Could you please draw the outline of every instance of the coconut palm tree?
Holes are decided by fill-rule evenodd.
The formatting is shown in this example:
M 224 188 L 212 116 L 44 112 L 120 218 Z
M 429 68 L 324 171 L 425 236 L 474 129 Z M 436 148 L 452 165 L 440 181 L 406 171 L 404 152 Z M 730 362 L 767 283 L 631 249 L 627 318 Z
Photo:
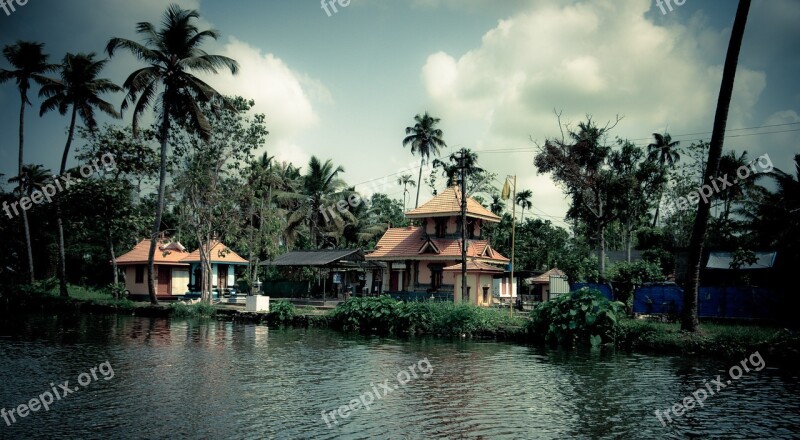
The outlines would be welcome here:
M 503 212 L 505 208 L 505 204 L 501 197 L 501 195 L 497 194 L 491 194 L 491 201 L 489 206 L 492 213 L 502 217 Z
M 416 182 L 413 179 L 412 175 L 408 174 L 405 174 L 400 176 L 397 180 L 398 185 L 402 185 L 403 187 L 404 198 L 403 201 L 403 211 L 406 212 L 406 200 L 408 192 L 407 186 L 412 186 L 412 187 L 416 186 Z
M 127 93 L 122 105 L 123 111 L 133 104 L 132 132 L 137 136 L 140 118 L 156 99 L 160 100 L 160 128 L 159 132 L 160 150 L 160 161 L 156 213 L 152 230 L 148 261 L 148 286 L 151 303 L 157 304 L 154 275 L 154 258 L 164 207 L 167 166 L 168 145 L 172 118 L 182 122 L 195 131 L 205 140 L 210 140 L 211 125 L 197 103 L 224 100 L 216 90 L 192 74 L 192 72 L 217 73 L 221 69 L 227 69 L 236 75 L 239 63 L 227 57 L 208 54 L 200 48 L 207 38 L 216 39 L 220 36 L 216 30 L 199 30 L 195 24 L 200 14 L 194 10 L 185 10 L 172 3 L 167 9 L 160 29 L 147 22 L 137 23 L 136 31 L 143 37 L 145 44 L 122 38 L 113 38 L 107 43 L 106 52 L 112 57 L 117 49 L 125 49 L 149 65 L 130 74 L 123 85 Z
M 40 117 L 51 110 L 57 110 L 63 116 L 70 112 L 70 122 L 65 146 L 61 161 L 59 175 L 64 174 L 76 127 L 77 118 L 79 115 L 86 128 L 93 132 L 98 128 L 95 116 L 95 108 L 115 118 L 121 117 L 112 104 L 100 98 L 100 94 L 122 91 L 122 88 L 107 79 L 97 78 L 108 60 L 95 60 L 95 54 L 74 54 L 68 53 L 64 58 L 60 67 L 60 79 L 46 79 L 38 95 L 44 99 L 40 109 Z M 61 296 L 68 297 L 66 277 L 64 235 L 61 205 L 57 198 L 56 203 L 56 220 L 58 232 L 58 273 Z
M 521 222 L 524 222 L 524 213 L 525 209 L 532 209 L 532 204 L 531 200 L 532 196 L 532 190 L 524 190 L 516 194 L 516 204 L 521 207 Z
M 417 184 L 417 192 L 415 204 L 415 208 L 418 207 L 420 187 L 422 179 L 422 169 L 426 161 L 433 155 L 439 156 L 441 148 L 447 147 L 443 137 L 443 132 L 435 126 L 440 122 L 440 118 L 436 118 L 431 116 L 426 112 L 422 115 L 417 114 L 414 118 L 416 124 L 412 127 L 406 127 L 405 132 L 407 136 L 403 139 L 402 143 L 404 147 L 410 145 L 412 155 L 419 154 L 421 158 L 419 174 Z
M 719 166 L 727 121 L 734 85 L 739 55 L 751 4 L 751 0 L 740 0 L 735 17 L 725 61 L 710 144 L 707 164 L 703 181 L 709 181 L 718 175 Z M 697 314 L 697 305 L 701 258 L 710 215 L 710 202 L 701 201 L 698 206 L 690 241 L 686 273 L 687 284 L 684 291 L 684 297 L 681 321 L 681 329 L 685 331 L 697 332 L 699 325 Z
M 660 164 L 662 168 L 673 168 L 680 159 L 680 154 L 679 149 L 680 141 L 672 141 L 671 136 L 666 132 L 663 134 L 653 133 L 656 142 L 647 145 L 648 153 L 647 160 L 651 162 L 656 162 Z M 659 190 L 659 197 L 653 221 L 653 228 L 655 228 L 660 214 L 660 206 L 664 191 L 663 184 Z
M 302 179 L 302 188 L 297 196 L 301 198 L 298 208 L 289 216 L 287 228 L 291 235 L 303 222 L 307 225 L 310 239 L 314 246 L 318 248 L 323 244 L 324 229 L 331 229 L 335 214 L 339 213 L 337 204 L 346 198 L 342 192 L 346 185 L 343 180 L 338 177 L 339 173 L 344 173 L 344 168 L 340 166 L 334 166 L 332 160 L 328 159 L 323 163 L 316 156 L 312 156 L 309 162 L 309 167 Z
M 46 78 L 45 74 L 56 69 L 55 65 L 47 63 L 48 55 L 43 52 L 44 44 L 34 42 L 18 41 L 13 45 L 6 45 L 3 50 L 4 56 L 15 70 L 0 69 L 0 84 L 12 80 L 16 82 L 21 101 L 20 107 L 18 157 L 18 175 L 23 175 L 24 146 L 24 120 L 26 104 L 32 105 L 28 98 L 28 93 L 32 81 L 41 85 Z M 30 229 L 26 211 L 23 209 L 22 216 L 26 245 L 29 280 L 32 284 L 34 280 L 34 269 Z

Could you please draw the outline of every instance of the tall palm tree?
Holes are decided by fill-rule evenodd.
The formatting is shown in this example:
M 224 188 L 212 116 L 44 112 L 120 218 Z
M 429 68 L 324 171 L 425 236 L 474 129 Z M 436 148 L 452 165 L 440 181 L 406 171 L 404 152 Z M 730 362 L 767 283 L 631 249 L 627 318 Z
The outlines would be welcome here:
M 677 163 L 680 159 L 680 154 L 679 149 L 680 141 L 672 141 L 671 135 L 665 132 L 664 134 L 654 133 L 655 142 L 651 143 L 647 146 L 648 152 L 647 160 L 651 162 L 656 162 L 660 164 L 662 168 L 674 168 Z M 664 187 L 662 185 L 659 191 L 659 197 L 653 221 L 652 228 L 656 227 L 660 212 L 660 205 L 663 197 Z
M 525 190 L 517 193 L 516 196 L 516 204 L 521 207 L 521 222 L 524 222 L 524 213 L 525 209 L 532 209 L 532 204 L 531 200 L 532 196 L 532 190 Z
M 61 161 L 59 175 L 64 174 L 75 131 L 77 118 L 79 115 L 86 128 L 93 132 L 98 128 L 95 116 L 95 108 L 115 118 L 121 117 L 112 104 L 100 98 L 100 94 L 122 91 L 122 88 L 107 79 L 97 78 L 108 60 L 95 60 L 95 54 L 74 54 L 68 53 L 64 58 L 60 67 L 60 79 L 46 79 L 39 95 L 43 100 L 40 110 L 40 117 L 51 110 L 57 110 L 63 116 L 70 112 L 70 123 L 66 142 Z M 56 199 L 56 220 L 58 232 L 58 273 L 61 296 L 67 297 L 64 236 L 61 203 Z
M 505 205 L 500 194 L 491 194 L 491 201 L 489 206 L 492 213 L 502 217 L 503 212 L 505 208 Z
M 4 56 L 15 70 L 0 69 L 0 84 L 12 80 L 16 82 L 20 96 L 19 136 L 18 153 L 18 175 L 23 176 L 24 144 L 24 120 L 26 104 L 32 105 L 28 98 L 28 92 L 32 81 L 41 85 L 45 79 L 45 74 L 56 69 L 55 65 L 47 63 L 48 55 L 43 52 L 44 45 L 41 43 L 18 41 L 13 45 L 6 45 L 3 50 Z M 34 269 L 30 229 L 26 211 L 23 209 L 22 216 L 26 244 L 28 269 L 30 283 L 34 282 Z
M 238 63 L 228 57 L 208 54 L 200 48 L 206 38 L 218 39 L 219 33 L 214 30 L 200 31 L 194 23 L 200 17 L 196 10 L 185 10 L 172 3 L 167 9 L 160 29 L 147 22 L 137 23 L 136 31 L 143 37 L 145 44 L 122 38 L 112 38 L 105 49 L 112 58 L 117 49 L 125 49 L 149 65 L 130 74 L 123 85 L 128 92 L 122 104 L 123 111 L 133 104 L 132 130 L 136 137 L 140 118 L 156 99 L 160 99 L 160 163 L 156 213 L 152 230 L 148 261 L 148 286 L 151 303 L 157 304 L 154 275 L 154 258 L 164 207 L 168 145 L 172 118 L 185 123 L 205 140 L 210 140 L 211 125 L 197 103 L 224 99 L 216 90 L 193 75 L 192 72 L 217 73 L 219 69 L 229 69 L 233 75 L 238 72 Z
M 420 187 L 422 178 L 422 169 L 426 160 L 432 155 L 440 155 L 440 148 L 446 147 L 446 143 L 443 139 L 443 132 L 435 126 L 440 122 L 440 118 L 436 118 L 431 116 L 426 112 L 422 115 L 417 114 L 414 118 L 416 124 L 412 127 L 406 127 L 405 132 L 407 136 L 403 139 L 402 143 L 404 147 L 410 145 L 412 155 L 419 154 L 421 158 L 419 174 L 417 184 L 417 192 L 415 204 L 415 208 L 418 207 Z
M 328 159 L 323 163 L 316 156 L 312 156 L 309 162 L 309 168 L 303 176 L 301 194 L 302 200 L 297 209 L 289 218 L 287 228 L 292 232 L 300 225 L 304 223 L 308 226 L 309 237 L 315 247 L 319 248 L 323 243 L 323 230 L 333 226 L 331 222 L 333 214 L 338 212 L 337 203 L 347 198 L 341 194 L 346 185 L 343 180 L 338 177 L 339 173 L 344 173 L 344 168 L 340 166 L 334 166 L 332 160 Z
M 412 175 L 408 174 L 405 174 L 400 176 L 397 180 L 398 185 L 403 185 L 403 192 L 404 196 L 403 201 L 403 211 L 406 212 L 406 200 L 408 192 L 407 186 L 412 186 L 412 187 L 416 186 L 416 182 L 413 179 Z
M 707 164 L 703 181 L 707 182 L 716 177 L 718 173 L 728 115 L 732 96 L 741 45 L 752 0 L 740 0 L 735 17 L 725 61 L 710 144 Z M 701 260 L 704 240 L 706 235 L 711 205 L 709 201 L 700 201 L 693 226 L 692 235 L 690 240 L 686 274 L 687 285 L 685 286 L 683 308 L 681 319 L 681 329 L 685 331 L 696 332 L 700 326 L 697 316 L 697 303 Z

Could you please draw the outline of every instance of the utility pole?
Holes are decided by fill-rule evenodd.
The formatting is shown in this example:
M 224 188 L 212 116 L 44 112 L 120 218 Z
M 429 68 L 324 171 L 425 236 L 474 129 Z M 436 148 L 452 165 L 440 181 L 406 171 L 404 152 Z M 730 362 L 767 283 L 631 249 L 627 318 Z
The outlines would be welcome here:
M 515 243 L 515 226 L 516 222 L 515 218 L 516 196 L 516 175 L 514 175 L 512 184 L 513 188 L 509 188 L 509 178 L 512 176 L 507 176 L 502 192 L 501 198 L 504 200 L 508 200 L 510 196 L 512 203 L 512 233 L 511 240 L 512 244 L 511 253 L 511 269 L 510 274 L 511 280 L 510 290 L 511 288 L 509 303 L 510 313 L 510 317 L 513 317 L 513 299 L 515 291 L 514 286 L 514 265 Z M 513 190 L 513 195 L 511 194 Z
M 467 235 L 466 230 L 467 226 L 466 215 L 467 202 L 466 197 L 466 156 L 465 151 L 462 147 L 458 161 L 458 165 L 460 170 L 461 184 L 461 226 L 462 244 L 461 248 L 462 282 L 462 289 L 461 289 L 462 301 L 468 301 L 467 282 Z

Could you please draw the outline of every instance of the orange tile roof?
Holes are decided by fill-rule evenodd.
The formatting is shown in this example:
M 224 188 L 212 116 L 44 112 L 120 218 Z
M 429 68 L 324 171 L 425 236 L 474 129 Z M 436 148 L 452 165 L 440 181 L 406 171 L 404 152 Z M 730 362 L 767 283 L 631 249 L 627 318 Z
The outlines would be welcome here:
M 375 251 L 367 255 L 365 259 L 375 261 L 406 260 L 456 260 L 461 258 L 461 239 L 429 238 L 430 242 L 433 246 L 423 246 L 428 242 L 423 237 L 423 227 L 404 227 L 402 228 L 389 228 L 377 243 Z M 467 257 L 487 262 L 505 263 L 510 260 L 492 249 L 487 240 L 468 240 Z
M 180 261 L 189 255 L 180 243 L 165 241 L 159 243 L 154 256 L 154 264 L 189 265 L 186 263 Z M 148 262 L 149 249 L 151 240 L 145 239 L 134 246 L 132 250 L 117 258 L 117 265 L 144 264 Z
M 211 246 L 211 250 L 209 255 L 212 263 L 248 264 L 248 262 L 225 245 L 218 241 L 212 241 Z M 200 252 L 199 248 L 181 260 L 186 263 L 200 263 Z
M 495 272 L 499 273 L 504 272 L 504 269 L 479 261 L 467 261 L 467 272 Z M 442 270 L 447 271 L 461 271 L 462 265 L 461 263 L 446 267 Z
M 460 215 L 461 205 L 461 193 L 457 186 L 451 186 L 421 206 L 406 213 L 406 218 L 417 218 L 436 217 Z M 473 198 L 467 197 L 467 216 L 481 219 L 492 222 L 500 222 L 500 217 L 485 208 Z

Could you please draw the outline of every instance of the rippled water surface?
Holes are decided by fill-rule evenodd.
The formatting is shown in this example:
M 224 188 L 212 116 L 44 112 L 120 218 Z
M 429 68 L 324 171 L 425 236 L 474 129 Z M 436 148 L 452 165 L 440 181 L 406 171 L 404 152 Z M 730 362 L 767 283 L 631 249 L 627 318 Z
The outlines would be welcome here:
M 653 413 L 672 405 L 720 374 L 726 376 L 731 363 L 704 359 L 591 352 L 548 351 L 505 343 L 363 338 L 323 330 L 269 329 L 263 326 L 111 316 L 38 316 L 0 323 L 0 408 L 11 409 L 68 380 L 76 387 L 78 375 L 108 361 L 115 376 L 107 381 L 102 377 L 51 405 L 9 426 L 0 418 L 0 438 L 253 438 L 341 438 L 364 439 L 481 438 L 800 438 L 800 389 L 797 367 L 776 367 L 765 357 L 766 369 L 751 372 L 664 428 Z M 382 395 L 367 409 L 356 406 L 346 419 L 323 421 L 322 412 L 334 410 L 375 389 Z M 402 373 L 415 365 L 414 375 Z

